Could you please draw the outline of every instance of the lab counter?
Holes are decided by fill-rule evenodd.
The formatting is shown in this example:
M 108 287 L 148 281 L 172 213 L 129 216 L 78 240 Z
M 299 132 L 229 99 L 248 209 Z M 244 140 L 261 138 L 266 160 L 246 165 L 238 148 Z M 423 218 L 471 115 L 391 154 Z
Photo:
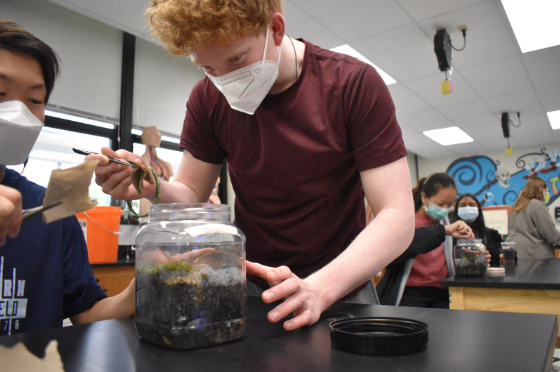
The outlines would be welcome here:
M 555 290 L 560 291 L 560 259 L 519 259 L 516 264 L 508 264 L 504 265 L 505 271 L 505 276 L 499 277 L 493 277 L 485 275 L 481 276 L 458 276 L 452 277 L 440 282 L 441 285 L 448 287 L 492 288 L 499 289 L 520 289 L 527 290 L 531 289 L 538 290 Z
M 113 296 L 118 294 L 124 290 L 130 283 L 135 276 L 135 262 L 134 258 L 119 258 L 116 262 L 110 263 L 99 263 L 90 265 L 94 275 L 99 284 L 108 296 Z
M 326 311 L 316 325 L 291 332 L 284 331 L 281 325 L 267 322 L 266 315 L 273 307 L 264 303 L 258 298 L 249 298 L 247 305 L 247 328 L 242 340 L 197 350 L 185 351 L 168 350 L 140 340 L 136 334 L 132 318 L 104 321 L 90 324 L 4 337 L 0 338 L 0 344 L 10 346 L 22 341 L 34 354 L 42 357 L 46 346 L 50 340 L 56 339 L 66 372 L 161 371 L 291 371 L 416 371 L 443 372 L 550 371 L 557 328 L 557 317 L 550 315 L 499 313 L 349 304 L 336 304 Z M 429 327 L 428 349 L 414 354 L 386 357 L 362 356 L 331 348 L 329 326 L 329 321 L 350 316 L 374 316 L 411 318 L 427 323 Z
M 477 310 L 507 312 L 543 314 L 552 314 L 560 316 L 560 259 L 519 259 L 517 263 L 505 265 L 505 276 L 499 277 L 480 276 L 466 277 L 455 276 L 440 282 L 443 286 L 449 287 L 450 297 L 450 308 L 461 310 Z M 560 347 L 560 337 L 557 342 L 557 347 Z

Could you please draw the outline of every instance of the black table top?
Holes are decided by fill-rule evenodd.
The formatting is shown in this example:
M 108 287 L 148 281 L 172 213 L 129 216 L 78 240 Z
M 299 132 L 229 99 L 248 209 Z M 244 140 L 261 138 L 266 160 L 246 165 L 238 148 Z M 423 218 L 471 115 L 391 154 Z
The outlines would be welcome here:
M 134 266 L 135 264 L 135 258 L 133 257 L 128 259 L 126 258 L 118 258 L 116 262 L 108 263 L 97 263 L 91 264 L 89 265 L 93 268 L 114 267 L 130 266 Z
M 517 263 L 505 265 L 505 276 L 501 277 L 479 276 L 457 276 L 448 278 L 440 282 L 442 286 L 451 287 L 467 287 L 490 288 L 517 289 L 535 289 L 560 290 L 560 259 L 519 259 Z
M 261 302 L 260 298 L 249 298 L 247 306 L 247 328 L 242 340 L 193 351 L 174 351 L 155 346 L 139 339 L 135 331 L 133 319 L 110 320 L 97 323 L 10 336 L 0 337 L 0 344 L 10 346 L 22 341 L 35 354 L 42 357 L 47 343 L 53 339 L 57 340 L 66 372 L 159 371 L 291 371 L 421 371 L 440 372 L 550 371 L 557 330 L 557 316 L 547 315 L 449 310 L 349 304 L 336 304 L 326 311 L 317 325 L 291 332 L 284 331 L 281 324 L 271 324 L 266 319 L 266 314 L 272 307 Z M 389 357 L 361 356 L 333 349 L 330 343 L 329 321 L 350 316 L 383 316 L 404 317 L 426 322 L 429 327 L 429 340 L 427 350 L 414 354 Z

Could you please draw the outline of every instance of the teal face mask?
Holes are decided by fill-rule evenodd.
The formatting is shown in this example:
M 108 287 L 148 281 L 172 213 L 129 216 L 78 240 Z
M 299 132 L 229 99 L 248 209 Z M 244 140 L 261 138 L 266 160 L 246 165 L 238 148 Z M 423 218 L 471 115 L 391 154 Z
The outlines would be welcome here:
M 430 201 L 429 203 L 429 207 L 427 209 L 424 205 L 423 207 L 428 216 L 433 219 L 438 221 L 444 219 L 450 213 L 453 208 L 453 207 L 448 208 L 444 208 L 437 206 L 433 205 Z

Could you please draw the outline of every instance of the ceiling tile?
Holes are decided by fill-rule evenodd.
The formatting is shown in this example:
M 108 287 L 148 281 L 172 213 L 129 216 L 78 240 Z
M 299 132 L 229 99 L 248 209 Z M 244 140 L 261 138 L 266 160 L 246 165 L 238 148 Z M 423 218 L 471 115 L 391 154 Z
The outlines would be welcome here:
M 405 114 L 418 111 L 429 109 L 430 107 L 426 102 L 413 93 L 407 88 L 401 84 L 396 84 L 388 85 L 388 88 L 395 104 L 397 114 Z
M 465 24 L 469 27 L 466 38 L 468 43 L 463 51 L 453 51 L 453 65 L 458 68 L 518 55 L 519 50 L 513 35 L 509 27 L 509 23 L 498 1 L 488 1 L 483 3 L 458 10 L 420 22 L 420 26 L 433 38 L 437 30 L 445 28 L 449 34 L 453 45 L 457 48 L 463 47 L 463 37 L 457 26 Z M 427 3 L 422 0 L 421 4 Z
M 455 125 L 436 110 L 434 109 L 430 109 L 422 111 L 408 114 L 397 114 L 397 118 L 400 123 L 406 125 L 411 128 L 415 130 L 423 136 L 422 132 L 428 130 L 446 128 Z
M 485 147 L 479 143 L 473 141 L 473 142 L 466 143 L 453 145 L 452 146 L 448 146 L 449 150 L 458 155 L 468 155 L 470 156 L 480 154 L 487 151 Z
M 537 114 L 533 115 L 521 115 L 521 125 L 519 125 L 519 121 L 516 115 L 510 116 L 510 120 L 514 123 L 510 126 L 510 135 L 514 136 L 518 136 L 523 135 L 527 133 L 538 132 L 544 132 L 552 130 L 548 118 L 545 114 Z M 550 137 L 543 140 L 547 141 L 542 143 L 550 142 Z M 518 125 L 518 127 L 514 127 Z
M 513 57 L 481 64 L 474 66 L 463 68 L 459 72 L 467 79 L 472 87 L 481 97 L 485 98 L 518 92 L 532 89 L 532 85 L 524 67 L 519 57 Z
M 357 0 L 335 1 L 313 0 L 292 1 L 292 3 L 302 9 L 313 18 L 330 27 L 332 31 L 348 42 L 353 41 L 408 24 L 413 22 L 408 16 L 394 1 L 380 0 Z
M 433 51 L 433 42 L 424 32 L 420 27 L 415 24 L 410 24 L 354 42 L 351 45 L 361 53 L 398 81 L 408 80 L 424 76 L 435 73 L 439 71 L 438 66 L 437 59 Z M 411 56 L 415 56 L 412 64 L 411 62 Z
M 503 137 L 503 132 L 501 127 L 501 123 L 498 119 L 494 121 L 469 126 L 462 129 L 474 139 L 479 142 L 488 139 L 496 141 L 497 140 L 505 140 Z
M 503 112 L 508 112 L 513 115 L 517 112 L 521 112 L 522 116 L 542 113 L 543 111 L 538 100 L 535 90 L 526 91 L 492 97 L 485 100 L 486 103 L 495 114 L 500 114 Z
M 523 54 L 522 59 L 526 67 L 534 86 L 538 88 L 543 87 L 560 84 L 560 46 L 557 46 Z
M 532 131 L 524 133 L 515 134 L 510 132 L 511 136 L 516 139 L 520 146 L 529 146 L 540 145 L 544 144 L 549 143 L 552 138 L 554 138 L 551 127 L 547 130 L 541 131 Z
M 560 85 L 557 85 L 548 87 L 536 89 L 538 97 L 545 112 L 560 110 Z
M 488 0 L 432 0 L 428 1 L 408 0 L 397 0 L 405 10 L 413 19 L 417 21 L 454 11 Z
M 507 147 L 507 143 L 506 139 L 502 137 L 503 138 L 495 139 L 488 139 L 478 140 L 478 142 L 482 145 L 489 151 L 494 151 L 503 150 L 504 152 Z M 511 137 L 509 143 L 512 148 L 516 148 L 520 147 L 519 143 L 514 139 L 512 138 Z
M 329 49 L 345 44 L 346 42 L 328 28 L 313 18 L 296 6 L 290 2 L 284 0 L 283 5 L 286 27 L 286 34 L 295 38 L 302 38 L 316 45 Z
M 469 85 L 466 80 L 462 77 L 460 73 L 454 72 L 451 79 L 454 80 L 455 92 L 446 96 L 441 93 L 441 82 L 445 80 L 445 76 L 443 73 L 435 74 L 420 78 L 404 82 L 401 83 L 409 88 L 414 93 L 423 99 L 432 106 L 437 108 L 457 104 L 471 101 L 479 99 L 479 97 Z
M 472 101 L 449 106 L 446 106 L 439 109 L 441 113 L 455 124 L 461 127 L 489 122 L 493 120 L 495 116 L 482 100 L 477 100 L 476 101 Z

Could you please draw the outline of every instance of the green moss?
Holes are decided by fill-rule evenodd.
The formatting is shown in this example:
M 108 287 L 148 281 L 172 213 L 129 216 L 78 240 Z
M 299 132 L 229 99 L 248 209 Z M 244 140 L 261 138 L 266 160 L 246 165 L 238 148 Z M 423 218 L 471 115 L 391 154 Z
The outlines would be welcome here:
M 193 271 L 193 268 L 190 262 L 186 261 L 171 261 L 160 265 L 165 269 L 172 272 L 189 272 Z
M 171 272 L 179 273 L 180 272 L 192 272 L 193 268 L 190 262 L 186 261 L 170 261 L 170 262 L 153 265 L 145 265 L 138 268 L 137 271 L 142 274 L 146 274 L 157 275 L 162 269 Z

